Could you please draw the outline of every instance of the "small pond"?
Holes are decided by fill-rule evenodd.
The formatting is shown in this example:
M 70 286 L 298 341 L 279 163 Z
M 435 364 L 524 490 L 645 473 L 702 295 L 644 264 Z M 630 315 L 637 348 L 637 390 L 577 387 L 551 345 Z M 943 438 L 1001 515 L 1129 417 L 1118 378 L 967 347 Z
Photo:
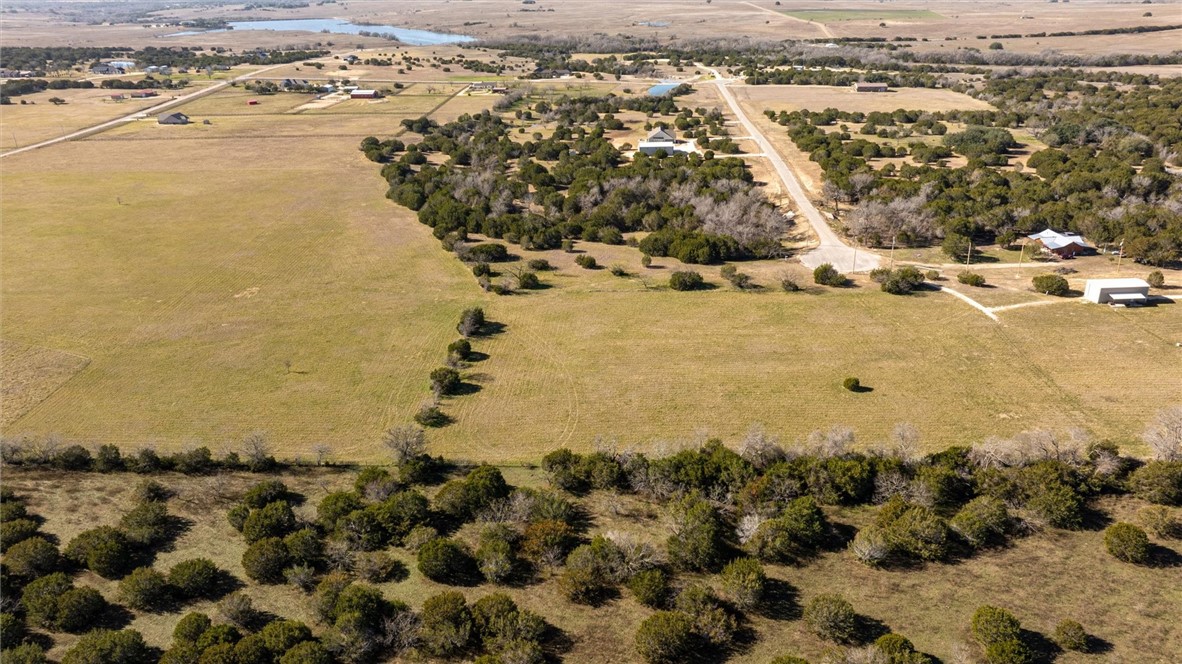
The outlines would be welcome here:
M 661 83 L 653 86 L 648 89 L 647 94 L 651 96 L 661 96 L 667 94 L 678 87 L 681 83 L 676 82 L 672 83 Z

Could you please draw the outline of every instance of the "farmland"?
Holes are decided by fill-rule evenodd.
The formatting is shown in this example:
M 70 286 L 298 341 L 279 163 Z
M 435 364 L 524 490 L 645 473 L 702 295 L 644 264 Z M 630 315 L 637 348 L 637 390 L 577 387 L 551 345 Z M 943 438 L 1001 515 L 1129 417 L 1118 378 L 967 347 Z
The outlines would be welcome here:
M 912 9 L 865 10 L 861 9 L 843 10 L 807 9 L 785 10 L 784 13 L 795 18 L 823 23 L 832 23 L 846 21 L 907 21 L 940 19 L 946 18 L 930 10 Z

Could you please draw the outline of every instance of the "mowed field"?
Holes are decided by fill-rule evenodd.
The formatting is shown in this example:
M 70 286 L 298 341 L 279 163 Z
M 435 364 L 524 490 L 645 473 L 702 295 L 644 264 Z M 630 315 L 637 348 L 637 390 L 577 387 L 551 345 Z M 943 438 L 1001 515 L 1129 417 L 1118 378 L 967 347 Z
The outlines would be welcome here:
M 1182 320 L 1174 306 L 1124 312 L 1072 304 L 1007 311 L 999 325 L 947 294 L 888 297 L 872 285 L 785 295 L 773 287 L 760 292 L 672 292 L 663 287 L 677 261 L 662 259 L 646 271 L 632 248 L 580 245 L 603 264 L 622 263 L 632 277 L 579 269 L 567 253 L 542 252 L 559 270 L 541 275 L 549 289 L 511 297 L 489 296 L 411 213 L 386 200 L 377 167 L 356 150 L 361 137 L 393 135 L 405 113 L 292 114 L 279 102 L 274 115 L 207 115 L 212 124 L 169 127 L 141 121 L 98 136 L 12 157 L 4 163 L 3 339 L 86 361 L 45 361 L 44 384 L 5 370 L 5 406 L 20 405 L 19 415 L 5 418 L 4 433 L 177 449 L 204 443 L 218 450 L 235 448 L 246 433 L 265 431 L 280 456 L 308 458 L 317 444 L 328 444 L 338 460 L 381 460 L 380 436 L 387 427 L 407 423 L 427 395 L 428 373 L 442 363 L 461 309 L 480 304 L 505 330 L 475 344 L 488 358 L 463 372 L 474 393 L 448 399 L 442 406 L 457 422 L 430 434 L 432 453 L 502 462 L 534 461 L 560 444 L 588 450 L 598 434 L 641 449 L 666 448 L 703 432 L 733 441 L 755 422 L 790 442 L 832 425 L 852 425 L 866 445 L 882 439 L 900 420 L 916 424 L 931 449 L 1036 427 L 1082 427 L 1131 445 L 1153 412 L 1178 398 Z M 774 286 L 784 270 L 806 280 L 794 263 L 749 266 L 763 285 Z M 477 97 L 440 97 L 439 118 L 472 111 Z M 839 386 L 845 376 L 857 376 L 874 391 L 852 395 Z M 706 268 L 707 278 L 721 285 L 716 268 Z M 222 111 L 213 98 L 195 103 Z
M 76 89 L 52 90 L 21 96 L 11 105 L 0 106 L 0 122 L 3 126 L 0 136 L 0 152 L 33 144 L 126 115 L 163 102 L 175 95 L 189 93 L 199 89 L 194 87 L 180 92 L 165 91 L 159 96 L 146 99 L 126 99 L 118 102 L 111 99 L 112 94 L 130 94 L 128 90 Z M 55 105 L 47 101 L 54 97 L 65 100 L 65 104 Z M 30 102 L 22 106 L 21 101 Z

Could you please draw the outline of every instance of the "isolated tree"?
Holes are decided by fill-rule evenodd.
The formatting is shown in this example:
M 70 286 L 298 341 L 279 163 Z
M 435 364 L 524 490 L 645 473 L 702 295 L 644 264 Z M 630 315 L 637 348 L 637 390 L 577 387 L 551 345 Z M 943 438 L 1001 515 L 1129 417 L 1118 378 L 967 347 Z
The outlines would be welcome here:
M 723 587 L 726 594 L 737 607 L 746 610 L 752 608 L 762 600 L 767 581 L 767 577 L 761 564 L 753 558 L 739 558 L 726 565 L 723 569 L 721 574 Z
M 1166 408 L 1158 412 L 1142 436 L 1143 439 L 1153 452 L 1155 458 L 1161 461 L 1182 461 L 1182 404 Z
M 1116 558 L 1123 561 L 1138 564 L 1145 564 L 1149 559 L 1150 545 L 1146 533 L 1135 525 L 1127 523 L 1116 523 L 1106 529 L 1104 533 L 1104 540 L 1107 551 Z
M 814 597 L 806 606 L 802 615 L 806 624 L 812 632 L 821 638 L 840 643 L 848 643 L 854 641 L 857 635 L 857 616 L 849 602 L 839 595 L 833 594 L 824 594 Z
M 383 443 L 390 450 L 396 464 L 400 465 L 418 457 L 425 453 L 426 447 L 425 431 L 421 428 L 411 425 L 404 425 L 389 429 L 384 436 Z

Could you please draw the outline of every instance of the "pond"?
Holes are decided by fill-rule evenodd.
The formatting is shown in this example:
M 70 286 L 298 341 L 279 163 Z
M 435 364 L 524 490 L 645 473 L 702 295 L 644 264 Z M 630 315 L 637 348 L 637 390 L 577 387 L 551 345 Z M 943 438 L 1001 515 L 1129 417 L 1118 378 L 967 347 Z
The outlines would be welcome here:
M 676 82 L 672 83 L 661 83 L 653 86 L 648 89 L 647 94 L 651 96 L 661 96 L 667 94 L 678 87 L 681 83 Z
M 473 37 L 465 35 L 441 33 L 386 25 L 360 25 L 337 19 L 287 19 L 279 20 L 244 21 L 230 22 L 229 29 L 240 30 L 302 31 L 309 32 L 326 32 L 340 34 L 359 34 L 363 32 L 391 36 L 406 44 L 415 45 L 438 45 L 474 41 Z M 225 32 L 225 28 L 205 31 L 185 31 L 165 35 L 170 37 L 199 35 L 209 32 Z

